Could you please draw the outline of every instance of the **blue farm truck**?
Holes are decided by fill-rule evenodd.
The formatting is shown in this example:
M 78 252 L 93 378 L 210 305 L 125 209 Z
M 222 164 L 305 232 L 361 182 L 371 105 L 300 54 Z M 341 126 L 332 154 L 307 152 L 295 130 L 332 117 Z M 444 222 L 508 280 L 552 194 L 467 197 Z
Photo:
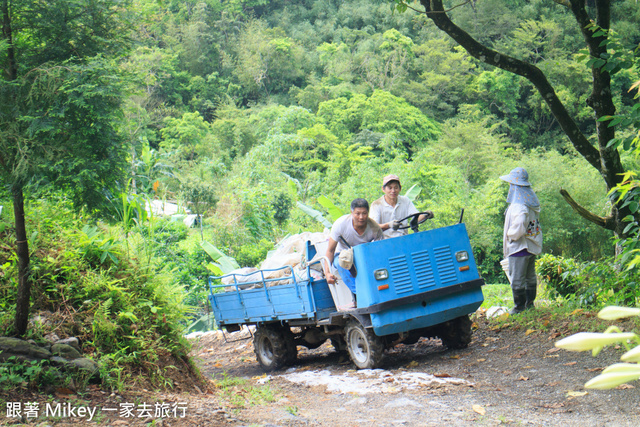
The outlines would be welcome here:
M 357 271 L 355 297 L 342 282 L 329 285 L 321 272 L 326 245 L 306 243 L 304 258 L 305 275 L 296 274 L 291 266 L 283 267 L 286 277 L 270 278 L 270 269 L 253 272 L 249 283 L 237 274 L 209 278 L 209 298 L 217 325 L 229 332 L 238 331 L 244 325 L 255 325 L 253 344 L 257 360 L 265 370 L 270 371 L 290 364 L 297 358 L 297 345 L 315 349 L 329 339 L 337 351 L 347 350 L 353 363 L 360 369 L 378 368 L 381 364 L 385 350 L 400 343 L 413 344 L 423 337 L 438 337 L 446 347 L 465 348 L 471 340 L 471 321 L 468 314 L 475 312 L 483 301 L 482 287 L 484 283 L 477 270 L 465 225 L 461 222 L 451 226 L 422 231 L 418 229 L 419 213 L 408 217 L 414 232 L 403 236 L 359 245 L 353 248 L 353 260 Z M 224 277 L 231 286 L 219 284 Z

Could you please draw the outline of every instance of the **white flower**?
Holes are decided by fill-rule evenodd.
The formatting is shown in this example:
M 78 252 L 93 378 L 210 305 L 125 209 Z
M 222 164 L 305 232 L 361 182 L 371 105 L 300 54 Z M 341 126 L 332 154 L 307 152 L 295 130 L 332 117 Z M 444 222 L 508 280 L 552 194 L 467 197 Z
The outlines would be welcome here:
M 609 320 L 615 320 L 621 318 L 636 316 L 640 316 L 640 308 L 635 308 L 616 306 L 609 306 L 604 308 L 598 313 L 598 317 L 602 319 Z
M 622 355 L 621 360 L 625 361 L 626 362 L 639 362 L 640 360 L 640 346 L 636 346 L 636 347 L 628 351 L 624 354 Z
M 601 333 L 581 332 L 563 339 L 555 343 L 555 346 L 561 348 L 572 351 L 584 351 L 596 349 L 612 344 L 638 338 L 638 336 L 634 333 L 629 332 L 623 333 Z
M 617 387 L 619 385 L 626 383 L 630 381 L 637 380 L 640 376 L 640 372 L 632 373 L 617 373 L 604 373 L 595 377 L 589 381 L 585 384 L 585 388 L 602 389 L 609 389 Z
M 635 373 L 640 375 L 640 365 L 633 363 L 618 363 L 609 366 L 602 371 L 602 374 L 611 373 L 626 373 L 631 374 Z

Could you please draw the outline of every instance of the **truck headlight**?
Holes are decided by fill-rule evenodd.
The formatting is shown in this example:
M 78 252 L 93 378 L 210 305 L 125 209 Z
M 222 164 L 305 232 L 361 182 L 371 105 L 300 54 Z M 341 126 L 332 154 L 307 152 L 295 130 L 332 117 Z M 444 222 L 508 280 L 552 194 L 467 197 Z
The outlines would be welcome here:
M 469 256 L 467 251 L 458 251 L 460 252 L 456 252 L 455 256 L 457 261 L 460 262 L 467 261 L 469 260 Z
M 374 270 L 374 278 L 377 280 L 384 280 L 388 279 L 389 275 L 387 270 L 385 269 Z

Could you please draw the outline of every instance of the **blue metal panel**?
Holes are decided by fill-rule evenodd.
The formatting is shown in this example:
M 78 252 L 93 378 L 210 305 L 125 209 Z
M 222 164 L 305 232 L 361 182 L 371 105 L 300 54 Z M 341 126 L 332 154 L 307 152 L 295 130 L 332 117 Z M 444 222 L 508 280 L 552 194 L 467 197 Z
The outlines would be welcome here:
M 413 254 L 413 261 L 415 268 L 417 285 L 420 291 L 425 291 L 436 287 L 436 283 L 433 270 L 428 252 L 429 251 L 420 251 Z
M 317 320 L 328 318 L 331 313 L 336 311 L 335 304 L 326 280 L 313 281 L 310 288 L 316 307 L 316 316 Z
M 483 301 L 482 289 L 477 289 L 454 295 L 440 298 L 429 301 L 421 301 L 397 307 L 378 313 L 371 314 L 371 321 L 375 335 L 382 336 L 394 333 L 406 332 L 412 330 L 432 326 L 476 311 Z
M 451 226 L 412 234 L 407 236 L 359 245 L 354 248 L 354 257 L 358 272 L 356 279 L 357 303 L 359 309 L 413 295 L 475 280 L 480 278 L 473 255 L 464 223 Z M 377 335 L 383 335 L 431 326 L 475 311 L 483 301 L 482 291 L 478 289 L 456 294 L 394 307 L 371 315 L 372 324 Z M 388 270 L 388 279 L 376 280 L 373 273 L 378 270 Z M 458 262 L 454 254 L 461 251 L 466 251 L 469 257 L 467 261 Z
M 270 286 L 264 287 L 257 289 L 249 289 L 218 293 L 211 293 L 209 297 L 216 321 L 220 324 L 226 325 L 274 321 L 275 320 L 314 319 L 318 320 L 328 318 L 329 314 L 336 311 L 335 305 L 328 286 L 325 280 L 305 281 L 289 284 Z M 217 287 L 211 285 L 212 290 Z

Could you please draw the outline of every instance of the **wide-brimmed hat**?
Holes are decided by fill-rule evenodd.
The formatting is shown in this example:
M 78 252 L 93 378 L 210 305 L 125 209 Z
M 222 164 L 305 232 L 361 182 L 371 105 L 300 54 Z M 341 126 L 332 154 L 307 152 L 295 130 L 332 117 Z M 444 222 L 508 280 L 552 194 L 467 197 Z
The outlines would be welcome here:
M 382 187 L 384 188 L 389 182 L 393 181 L 397 181 L 400 186 L 400 180 L 398 176 L 394 174 L 391 174 L 386 176 L 383 179 Z
M 530 187 L 531 185 L 528 180 L 528 173 L 524 168 L 520 167 L 515 167 L 508 175 L 500 176 L 500 179 L 515 185 L 526 187 Z

